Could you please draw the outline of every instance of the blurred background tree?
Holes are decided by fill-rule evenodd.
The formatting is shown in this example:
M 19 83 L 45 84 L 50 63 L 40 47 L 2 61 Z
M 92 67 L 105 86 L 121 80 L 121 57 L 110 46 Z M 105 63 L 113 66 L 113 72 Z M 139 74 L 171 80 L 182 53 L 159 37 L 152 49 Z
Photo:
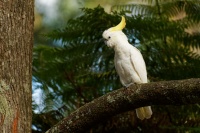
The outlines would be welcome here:
M 108 92 L 121 87 L 113 62 L 114 51 L 108 48 L 102 40 L 102 34 L 104 30 L 119 23 L 122 15 L 126 17 L 127 24 L 124 30 L 129 39 L 129 42 L 140 50 L 144 57 L 147 67 L 149 82 L 155 81 L 194 78 L 200 77 L 200 56 L 199 52 L 200 32 L 200 2 L 197 0 L 187 0 L 183 1 L 177 0 L 144 0 L 139 2 L 135 0 L 119 1 L 92 1 L 86 0 L 84 1 L 60 1 L 55 3 L 54 12 L 48 12 L 51 17 L 45 19 L 45 11 L 37 10 L 36 15 L 35 30 L 35 44 L 33 66 L 33 98 L 33 132 L 43 132 L 45 131 L 76 109 L 88 102 Z M 174 106 L 153 106 L 153 117 L 148 120 L 140 121 L 135 116 L 135 112 L 132 111 L 109 118 L 90 130 L 95 133 L 104 132 L 117 132 L 115 133 L 125 132 L 129 133 L 136 132 L 150 132 L 154 133 L 161 132 L 200 132 L 200 107 L 197 103 L 196 105 Z M 79 9 L 79 7 L 95 7 L 94 9 L 86 8 Z M 101 4 L 104 8 L 96 5 Z

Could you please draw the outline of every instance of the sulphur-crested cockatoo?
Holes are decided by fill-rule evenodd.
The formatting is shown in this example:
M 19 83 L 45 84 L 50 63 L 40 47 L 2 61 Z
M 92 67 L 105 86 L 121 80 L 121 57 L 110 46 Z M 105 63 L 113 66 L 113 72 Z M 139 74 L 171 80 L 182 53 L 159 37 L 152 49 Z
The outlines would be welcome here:
M 116 70 L 120 78 L 120 80 L 123 86 L 128 87 L 132 84 L 138 84 L 147 83 L 147 75 L 146 66 L 143 57 L 138 49 L 130 44 L 129 45 L 128 39 L 124 33 L 122 31 L 126 24 L 125 19 L 122 15 L 122 19 L 121 21 L 117 26 L 109 28 L 103 32 L 103 37 L 107 46 L 113 48 L 115 52 L 114 62 Z M 138 118 L 142 120 L 146 118 L 147 119 L 151 117 L 152 113 L 151 107 L 149 106 L 145 106 L 147 107 L 143 107 L 136 109 L 136 113 Z

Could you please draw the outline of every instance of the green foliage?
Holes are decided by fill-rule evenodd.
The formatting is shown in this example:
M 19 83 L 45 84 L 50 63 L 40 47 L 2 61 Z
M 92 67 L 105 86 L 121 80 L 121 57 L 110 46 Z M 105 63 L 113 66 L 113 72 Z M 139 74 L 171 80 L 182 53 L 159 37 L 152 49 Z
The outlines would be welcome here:
M 149 6 L 133 5 L 112 7 L 118 9 L 128 9 L 128 11 L 116 12 L 116 11 L 111 14 L 107 14 L 100 6 L 94 9 L 89 9 L 83 8 L 83 15 L 75 19 L 68 21 L 65 28 L 51 32 L 46 36 L 52 39 L 58 44 L 62 43 L 62 46 L 55 47 L 41 46 L 34 47 L 33 62 L 33 73 L 34 81 L 40 83 L 38 88 L 42 88 L 43 92 L 43 107 L 42 114 L 34 115 L 34 125 L 43 131 L 54 125 L 62 118 L 89 101 L 117 88 L 121 87 L 119 80 L 114 68 L 113 60 L 114 52 L 105 45 L 102 39 L 102 34 L 104 30 L 119 23 L 121 18 L 120 15 L 126 15 L 127 24 L 124 32 L 128 37 L 130 43 L 140 49 L 144 57 L 147 66 L 149 81 L 169 80 L 200 77 L 200 56 L 192 51 L 191 48 L 200 48 L 200 35 L 195 32 L 191 34 L 185 31 L 193 24 L 199 23 L 200 14 L 193 14 L 199 12 L 199 1 L 176 1 L 159 3 L 158 2 Z M 129 130 L 131 132 L 137 132 L 144 131 L 158 124 L 160 131 L 169 128 L 176 128 L 172 131 L 186 131 L 180 126 L 184 123 L 180 122 L 184 116 L 183 122 L 189 121 L 189 119 L 198 116 L 194 121 L 198 121 L 200 112 L 194 113 L 199 107 L 195 105 L 195 107 L 191 106 L 175 107 L 167 107 L 171 110 L 174 109 L 174 111 L 166 111 L 165 107 L 154 107 L 155 116 L 149 121 L 145 121 L 146 126 L 141 122 L 136 122 L 133 129 Z M 176 8 L 182 9 L 184 6 L 188 16 L 179 20 L 172 20 L 177 12 Z M 48 126 L 38 124 L 38 120 L 45 117 L 51 120 L 46 122 Z M 167 124 L 159 124 L 164 114 L 171 119 L 166 120 Z M 198 125 L 189 125 L 187 129 L 200 126 Z M 129 15 L 137 11 L 136 15 Z M 172 114 L 175 112 L 181 115 Z M 193 130 L 200 130 L 196 128 Z M 153 1 L 147 1 L 150 3 Z
M 105 45 L 102 39 L 101 35 L 103 30 L 117 23 L 110 22 L 110 25 L 105 25 L 106 21 L 105 17 L 106 18 L 116 18 L 109 21 L 120 21 L 119 15 L 113 16 L 106 14 L 102 8 L 99 7 L 94 10 L 90 9 L 82 9 L 86 14 L 74 20 L 70 20 L 67 24 L 67 28 L 60 30 L 56 30 L 49 34 L 48 33 L 48 37 L 62 42 L 63 46 L 62 47 L 58 47 L 38 46 L 34 48 L 33 74 L 35 81 L 42 84 L 38 87 L 43 89 L 44 96 L 43 98 L 44 102 L 43 106 L 44 106 L 43 112 L 51 111 L 53 109 L 63 107 L 65 104 L 66 106 L 65 112 L 62 112 L 62 115 L 65 116 L 72 111 L 95 98 L 101 96 L 107 92 L 112 90 L 112 88 L 118 88 L 121 86 L 117 79 L 116 73 L 113 64 L 113 60 L 109 60 L 113 57 L 113 51 L 109 50 Z M 49 105 L 49 101 L 53 101 Z M 59 99 L 59 104 L 57 104 Z
M 127 18 L 127 29 L 131 32 L 129 36 L 134 37 L 139 40 L 141 45 L 140 48 L 142 52 L 146 62 L 148 71 L 150 77 L 155 78 L 166 80 L 178 79 L 199 77 L 200 68 L 199 63 L 200 56 L 192 51 L 190 50 L 193 48 L 199 48 L 200 46 L 199 41 L 200 43 L 199 30 L 197 33 L 195 30 L 191 33 L 185 32 L 189 29 L 192 29 L 192 25 L 197 25 L 197 28 L 200 20 L 199 9 L 199 1 L 177 1 L 179 0 L 171 1 L 167 1 L 162 0 L 154 2 L 150 0 L 145 0 L 143 1 L 137 3 L 139 4 L 127 5 L 118 5 L 113 7 L 112 10 L 123 10 L 127 12 L 132 15 L 137 15 L 137 20 L 135 16 L 131 16 L 131 19 Z M 187 16 L 183 16 L 185 12 Z M 139 20 L 138 16 L 141 16 Z M 170 71 L 170 73 L 166 72 Z

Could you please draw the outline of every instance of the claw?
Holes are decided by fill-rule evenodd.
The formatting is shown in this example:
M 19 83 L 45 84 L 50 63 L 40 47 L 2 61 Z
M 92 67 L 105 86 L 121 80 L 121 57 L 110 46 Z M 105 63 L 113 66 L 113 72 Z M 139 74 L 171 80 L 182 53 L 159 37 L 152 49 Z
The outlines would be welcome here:
M 133 84 L 135 83 L 131 83 L 127 85 L 122 86 L 125 88 L 123 89 L 127 89 Z
M 128 88 L 127 86 L 123 86 L 123 87 L 126 91 Z

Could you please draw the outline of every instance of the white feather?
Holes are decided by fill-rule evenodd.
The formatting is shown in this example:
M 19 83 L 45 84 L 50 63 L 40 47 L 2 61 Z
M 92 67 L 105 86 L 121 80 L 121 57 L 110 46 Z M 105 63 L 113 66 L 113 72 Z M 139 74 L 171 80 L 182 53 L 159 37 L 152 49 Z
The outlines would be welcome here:
M 121 31 L 110 31 L 110 29 L 109 29 L 105 31 L 104 30 L 103 37 L 106 41 L 107 46 L 112 48 L 115 50 L 115 54 L 114 61 L 116 70 L 120 78 L 120 80 L 123 86 L 127 87 L 132 84 L 134 83 L 136 84 L 147 83 L 147 75 L 146 66 L 142 55 L 139 50 L 130 44 L 129 43 L 127 38 L 125 34 Z M 147 119 L 151 117 L 152 113 L 151 107 L 149 106 L 145 107 L 143 107 L 136 109 L 136 113 L 138 118 L 142 120 L 145 118 Z

